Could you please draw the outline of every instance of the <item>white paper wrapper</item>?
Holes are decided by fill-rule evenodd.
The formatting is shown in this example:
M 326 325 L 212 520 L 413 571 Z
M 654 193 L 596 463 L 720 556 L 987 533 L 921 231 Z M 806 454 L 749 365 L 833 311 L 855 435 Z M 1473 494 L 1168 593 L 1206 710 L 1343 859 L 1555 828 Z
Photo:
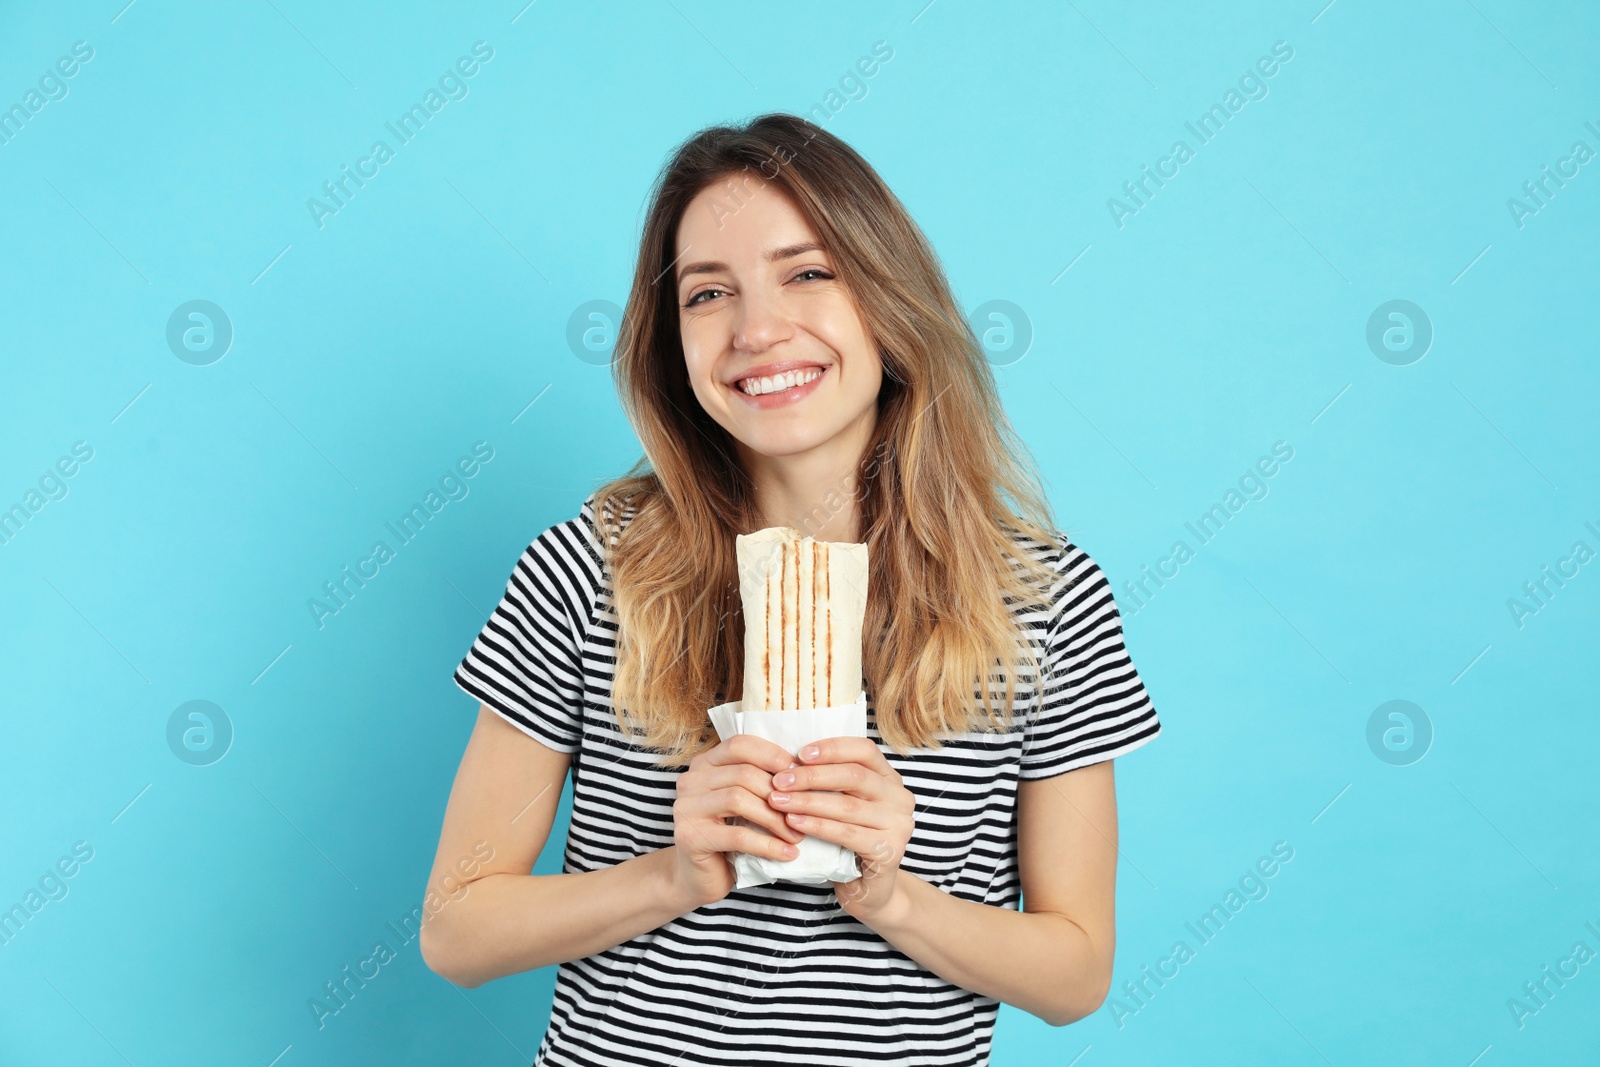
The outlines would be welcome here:
M 818 709 L 743 711 L 741 701 L 732 701 L 709 709 L 708 714 L 722 741 L 743 732 L 767 739 L 797 758 L 799 750 L 809 743 L 831 737 L 868 737 L 865 690 L 850 704 Z M 737 852 L 728 854 L 736 873 L 736 889 L 782 881 L 814 885 L 853 881 L 861 876 L 855 853 L 834 843 L 807 834 L 798 844 L 799 854 L 793 860 L 780 860 Z M 740 825 L 750 825 L 747 820 L 739 819 Z

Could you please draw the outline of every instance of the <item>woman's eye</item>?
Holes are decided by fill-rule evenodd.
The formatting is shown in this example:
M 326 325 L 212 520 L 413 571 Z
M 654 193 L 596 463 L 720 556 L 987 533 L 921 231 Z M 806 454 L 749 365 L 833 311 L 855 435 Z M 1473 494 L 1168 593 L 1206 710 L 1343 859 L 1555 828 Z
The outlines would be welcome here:
M 703 290 L 693 295 L 683 306 L 688 307 L 694 306 L 700 302 L 700 297 L 716 292 L 723 292 L 723 290 L 715 289 Z
M 808 268 L 798 273 L 792 280 L 798 281 L 804 279 L 809 275 L 816 275 L 819 280 L 833 280 L 834 275 L 820 268 Z M 703 302 L 700 298 L 715 293 L 723 293 L 727 291 L 717 288 L 713 288 L 695 293 L 682 306 L 686 308 L 693 307 Z

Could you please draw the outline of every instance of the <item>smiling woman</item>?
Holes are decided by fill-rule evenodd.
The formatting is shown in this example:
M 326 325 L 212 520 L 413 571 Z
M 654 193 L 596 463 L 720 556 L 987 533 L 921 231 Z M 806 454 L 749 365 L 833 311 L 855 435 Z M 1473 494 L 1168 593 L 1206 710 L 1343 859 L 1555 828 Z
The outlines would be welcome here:
M 494 848 L 469 897 L 424 922 L 421 949 L 431 968 L 464 986 L 558 963 L 552 1015 L 536 1064 L 985 1064 L 1000 1001 L 1062 1026 L 1104 1003 L 1112 970 L 1117 830 L 1111 761 L 1160 735 L 1155 708 L 1128 655 L 1107 577 L 1054 523 L 1036 474 L 1001 407 L 991 370 L 925 237 L 875 171 L 841 140 L 797 116 L 775 114 L 703 131 L 679 146 L 654 189 L 614 360 L 617 389 L 646 453 L 634 470 L 589 494 L 576 517 L 546 529 L 521 554 L 500 603 L 454 673 L 481 708 L 447 807 L 434 875 L 477 839 Z M 719 741 L 705 709 L 739 697 L 744 648 L 735 540 L 773 525 L 804 528 L 819 540 L 867 544 L 870 567 L 862 649 L 869 736 L 825 738 L 798 758 L 756 736 Z M 736 886 L 728 852 L 784 857 L 808 833 L 856 852 L 862 876 L 849 883 Z M 574 798 L 561 875 L 532 875 L 570 771 Z M 726 190 L 740 182 L 745 193 L 730 212 Z

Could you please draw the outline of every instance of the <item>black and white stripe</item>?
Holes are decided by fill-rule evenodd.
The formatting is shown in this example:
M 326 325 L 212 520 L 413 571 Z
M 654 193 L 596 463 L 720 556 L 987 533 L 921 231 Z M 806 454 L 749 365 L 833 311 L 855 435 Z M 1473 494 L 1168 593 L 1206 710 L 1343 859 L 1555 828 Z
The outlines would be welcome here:
M 852 1067 L 861 1064 L 986 1065 L 999 1001 L 959 988 L 926 970 L 838 908 L 832 888 L 779 883 L 744 889 L 602 953 L 559 965 L 550 1021 L 534 1064 L 551 1067 L 604 1064 L 742 1067 L 758 1063 Z M 1127 653 L 1110 584 L 1091 558 L 1060 534 L 1055 546 L 1019 537 L 1017 541 L 1058 571 L 1049 611 L 1012 609 L 1022 632 L 1044 655 L 1044 680 L 1019 678 L 1019 712 L 1009 733 L 972 732 L 949 737 L 942 747 L 898 755 L 879 738 L 869 689 L 868 732 L 917 799 L 915 830 L 901 868 L 961 898 L 1013 909 L 1018 905 L 1015 796 L 1018 780 L 1042 779 L 1127 753 L 1160 735 L 1156 711 Z M 574 796 L 563 869 L 567 874 L 596 870 L 672 844 L 676 769 L 660 769 L 618 731 L 610 700 L 618 628 L 590 495 L 577 517 L 546 529 L 520 556 L 503 598 L 455 672 L 457 685 L 544 745 L 571 754 Z

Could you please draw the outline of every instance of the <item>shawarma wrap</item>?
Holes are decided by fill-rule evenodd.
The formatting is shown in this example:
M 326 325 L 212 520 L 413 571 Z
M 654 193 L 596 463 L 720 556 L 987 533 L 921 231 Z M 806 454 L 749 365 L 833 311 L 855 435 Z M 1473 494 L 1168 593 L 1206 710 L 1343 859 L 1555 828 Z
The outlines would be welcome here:
M 771 527 L 735 538 L 744 624 L 744 684 L 742 708 L 746 711 L 799 710 L 839 706 L 855 701 L 862 687 L 862 637 L 868 580 L 867 545 L 819 541 L 790 527 Z

